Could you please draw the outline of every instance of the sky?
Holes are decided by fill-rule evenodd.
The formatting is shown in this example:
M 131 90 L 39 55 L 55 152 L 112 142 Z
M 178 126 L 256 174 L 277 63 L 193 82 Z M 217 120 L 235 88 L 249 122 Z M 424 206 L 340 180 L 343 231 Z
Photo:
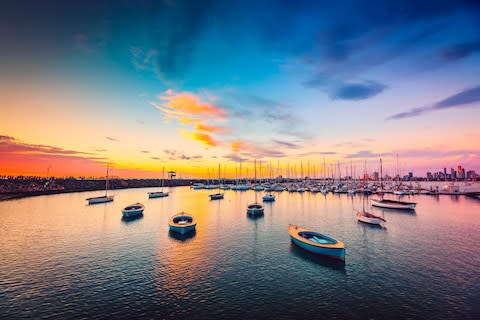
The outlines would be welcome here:
M 290 174 L 329 175 L 334 167 L 344 175 L 355 169 L 355 175 L 378 170 L 379 158 L 383 158 L 384 172 L 424 176 L 426 171 L 438 171 L 459 165 L 480 172 L 480 5 L 478 1 L 261 1 L 189 1 L 185 0 L 143 1 L 6 1 L 0 3 L 0 175 L 103 176 L 109 162 L 113 175 L 125 178 L 160 177 L 163 169 L 176 171 L 180 177 L 217 177 L 220 163 L 222 176 L 252 175 L 254 158 L 262 166 L 259 175 L 286 175 L 288 166 Z

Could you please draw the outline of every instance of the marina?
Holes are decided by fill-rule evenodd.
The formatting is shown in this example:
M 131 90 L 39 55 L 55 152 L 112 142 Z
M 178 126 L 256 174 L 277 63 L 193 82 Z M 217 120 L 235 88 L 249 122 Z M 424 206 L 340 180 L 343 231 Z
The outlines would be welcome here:
M 222 308 L 222 316 L 258 318 L 267 313 L 276 319 L 289 319 L 299 312 L 312 318 L 320 312 L 328 312 L 332 317 L 357 319 L 380 318 L 386 314 L 401 314 L 414 318 L 437 317 L 448 314 L 449 318 L 470 319 L 479 312 L 478 306 L 480 287 L 477 278 L 480 262 L 475 257 L 480 255 L 480 250 L 476 244 L 480 242 L 479 200 L 467 197 L 416 195 L 403 197 L 418 203 L 416 211 L 410 211 L 365 207 L 371 212 L 388 220 L 387 228 L 377 228 L 357 221 L 355 212 L 362 209 L 362 195 L 302 192 L 278 192 L 275 202 L 265 204 L 263 216 L 250 220 L 244 210 L 254 197 L 254 191 L 226 190 L 224 201 L 209 202 L 209 190 L 195 190 L 189 187 L 168 188 L 169 197 L 148 200 L 145 195 L 156 188 L 115 190 L 115 202 L 92 206 L 85 205 L 84 199 L 95 192 L 61 194 L 0 202 L 4 228 L 1 237 L 0 285 L 5 297 L 0 303 L 0 309 L 5 316 L 19 314 L 34 318 L 50 317 L 67 318 L 72 314 L 133 316 L 140 314 L 153 317 L 173 315 L 178 319 L 198 318 L 208 319 Z M 345 262 L 339 261 L 308 252 L 292 242 L 288 230 L 290 223 L 342 240 L 345 245 Z M 185 235 L 169 232 L 169 222 L 173 212 L 195 212 L 196 231 Z M 119 213 L 124 206 L 142 199 L 146 211 L 140 220 L 121 221 Z M 311 290 L 319 291 L 330 297 L 321 304 Z M 365 298 L 375 302 L 366 309 L 363 302 Z M 457 246 L 465 237 L 470 240 L 464 247 Z M 336 308 L 339 303 L 348 303 L 349 308 Z M 9 308 L 13 300 L 16 309 Z

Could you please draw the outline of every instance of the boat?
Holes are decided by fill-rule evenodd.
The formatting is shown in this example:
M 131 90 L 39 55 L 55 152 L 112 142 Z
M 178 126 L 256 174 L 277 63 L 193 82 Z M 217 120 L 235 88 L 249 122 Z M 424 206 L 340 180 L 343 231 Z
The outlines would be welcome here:
M 148 192 L 148 197 L 151 198 L 157 198 L 166 197 L 170 194 L 168 192 L 164 192 L 163 190 L 164 182 L 164 170 L 165 168 L 163 166 L 162 174 L 161 191 Z
M 303 249 L 312 253 L 318 254 L 337 259 L 344 261 L 345 259 L 345 246 L 343 242 L 337 240 L 330 237 L 317 232 L 312 231 L 299 226 L 290 224 L 288 229 L 290 236 L 292 242 L 296 245 Z
M 187 213 L 183 212 L 181 212 L 171 217 L 169 221 L 169 227 L 170 231 L 175 232 L 182 234 L 185 234 L 194 231 L 196 227 L 196 223 L 194 220 L 193 216 Z
M 255 193 L 255 202 L 247 206 L 247 214 L 253 217 L 255 217 L 260 216 L 264 214 L 264 209 L 263 205 L 257 202 L 257 192 L 253 192 Z M 254 168 L 255 176 L 255 186 L 256 184 L 256 158 L 254 164 L 255 170 Z
M 107 170 L 105 182 L 105 194 L 104 196 L 92 197 L 85 199 L 87 200 L 89 205 L 94 204 L 104 203 L 111 202 L 114 200 L 114 196 L 112 195 L 108 195 L 108 191 L 109 181 L 108 176 L 109 170 L 109 166 L 107 163 Z
M 386 220 L 385 219 L 381 217 L 365 211 L 358 211 L 356 215 L 358 221 L 374 225 L 380 225 L 384 222 L 386 222 Z
M 357 211 L 356 216 L 358 221 L 369 224 L 376 225 L 380 225 L 384 222 L 386 222 L 387 221 L 383 218 L 379 216 L 373 214 L 369 212 L 365 211 L 365 200 L 366 196 L 364 193 L 362 200 L 362 211 Z M 363 182 L 365 186 L 366 184 L 365 178 L 367 174 L 366 171 L 366 162 L 365 160 L 365 165 L 364 180 Z
M 202 183 L 195 183 L 190 187 L 194 190 L 196 190 L 205 189 L 205 185 Z
M 122 211 L 123 218 L 131 218 L 138 217 L 142 215 L 145 208 L 143 204 L 139 203 L 135 203 L 124 208 Z
M 218 193 L 212 194 L 209 195 L 211 201 L 212 200 L 217 200 L 224 199 L 224 194 L 219 192 Z M 220 165 L 219 163 L 218 171 L 219 179 L 219 184 L 220 182 Z M 218 186 L 220 192 L 220 183 Z
M 262 199 L 263 199 L 264 202 L 271 202 L 275 201 L 275 195 L 271 194 L 265 194 Z
M 390 199 L 386 199 L 380 198 L 382 199 L 372 199 L 371 202 L 372 206 L 391 209 L 392 209 L 415 210 L 416 206 L 416 202 L 410 202 L 395 200 Z

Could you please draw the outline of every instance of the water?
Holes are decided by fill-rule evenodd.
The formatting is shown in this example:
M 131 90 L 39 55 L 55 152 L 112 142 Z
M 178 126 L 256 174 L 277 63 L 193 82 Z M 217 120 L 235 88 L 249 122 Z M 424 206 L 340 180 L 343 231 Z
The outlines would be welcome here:
M 87 207 L 85 198 L 100 194 L 96 192 L 55 195 L 0 202 L 0 318 L 95 319 L 145 317 L 188 319 L 240 318 L 247 319 L 271 318 L 280 319 L 329 317 L 334 319 L 413 318 L 479 319 L 480 313 L 480 201 L 463 197 L 439 197 L 425 196 L 405 197 L 418 201 L 416 213 L 370 209 L 388 219 L 385 230 L 356 222 L 354 209 L 361 209 L 361 196 L 286 193 L 277 194 L 277 202 L 265 205 L 265 216 L 254 221 L 246 216 L 246 205 L 254 200 L 254 191 L 243 192 L 225 191 L 225 200 L 209 201 L 207 189 L 195 191 L 183 187 L 171 189 L 169 198 L 147 199 L 147 192 L 156 189 L 138 189 L 115 191 L 115 202 Z M 289 223 L 295 223 L 344 241 L 346 245 L 346 264 L 310 255 L 291 244 L 287 229 Z M 194 214 L 198 223 L 196 233 L 181 240 L 168 232 L 167 218 L 181 210 Z M 128 223 L 121 220 L 121 208 L 138 200 L 147 206 L 143 218 Z

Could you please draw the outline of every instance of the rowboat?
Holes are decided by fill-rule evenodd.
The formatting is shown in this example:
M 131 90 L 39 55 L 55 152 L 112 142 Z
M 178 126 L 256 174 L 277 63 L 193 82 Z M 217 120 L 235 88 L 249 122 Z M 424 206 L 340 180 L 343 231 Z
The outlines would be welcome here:
M 302 227 L 290 224 L 288 228 L 291 240 L 294 244 L 309 252 L 326 256 L 344 261 L 345 259 L 345 246 L 343 242 L 334 239 L 325 235 L 306 229 Z
M 215 200 L 224 199 L 224 194 L 222 193 L 214 193 L 216 194 L 211 194 L 209 195 L 210 199 L 211 200 Z
M 254 203 L 247 206 L 247 214 L 251 216 L 259 216 L 264 214 L 264 206 L 258 203 Z
M 166 197 L 170 194 L 167 192 L 160 191 L 156 191 L 154 192 L 148 192 L 148 197 L 151 198 L 157 198 Z
M 358 221 L 374 225 L 381 225 L 382 223 L 387 221 L 385 219 L 381 217 L 365 211 L 358 211 L 356 215 Z
M 413 210 L 416 208 L 416 202 L 409 202 L 396 200 L 386 199 L 372 199 L 371 202 L 372 206 L 391 209 Z
M 196 222 L 194 220 L 193 216 L 187 213 L 183 212 L 181 212 L 171 217 L 169 221 L 169 227 L 170 231 L 175 232 L 182 234 L 185 234 L 195 230 L 196 226 Z
M 143 212 L 145 208 L 143 204 L 139 203 L 135 203 L 124 208 L 122 211 L 123 218 L 130 218 L 137 217 L 143 215 Z

